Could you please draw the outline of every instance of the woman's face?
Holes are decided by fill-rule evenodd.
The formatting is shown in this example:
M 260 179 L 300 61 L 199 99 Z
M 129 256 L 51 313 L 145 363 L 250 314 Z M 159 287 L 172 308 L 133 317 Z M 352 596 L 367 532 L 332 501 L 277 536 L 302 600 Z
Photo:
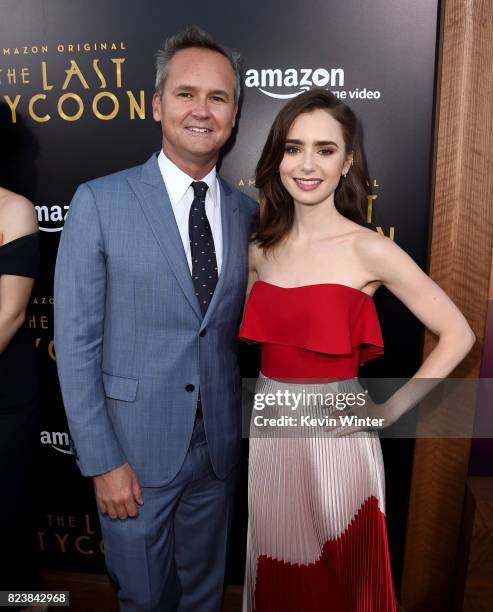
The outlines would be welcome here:
M 306 205 L 315 205 L 332 198 L 335 190 L 341 179 L 341 174 L 348 171 L 352 160 L 346 153 L 341 125 L 327 112 L 323 110 L 316 110 L 298 116 L 290 127 L 286 140 L 284 156 L 279 167 L 280 178 L 284 186 L 295 202 Z

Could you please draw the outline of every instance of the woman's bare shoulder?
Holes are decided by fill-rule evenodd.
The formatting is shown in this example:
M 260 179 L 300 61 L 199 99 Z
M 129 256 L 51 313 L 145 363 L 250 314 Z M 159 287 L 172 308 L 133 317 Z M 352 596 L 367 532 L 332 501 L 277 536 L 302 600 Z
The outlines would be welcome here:
M 354 248 L 358 255 L 365 258 L 383 257 L 390 256 L 397 249 L 399 249 L 393 240 L 369 228 L 360 227 L 360 228 L 354 235 Z
M 249 259 L 250 267 L 255 267 L 261 261 L 264 256 L 263 251 L 258 244 L 254 242 L 250 242 L 248 250 L 248 255 Z
M 37 219 L 35 209 L 31 201 L 20 195 L 2 188 L 0 188 L 0 235 L 2 238 L 1 242 L 6 242 L 27 234 L 36 232 L 38 229 Z

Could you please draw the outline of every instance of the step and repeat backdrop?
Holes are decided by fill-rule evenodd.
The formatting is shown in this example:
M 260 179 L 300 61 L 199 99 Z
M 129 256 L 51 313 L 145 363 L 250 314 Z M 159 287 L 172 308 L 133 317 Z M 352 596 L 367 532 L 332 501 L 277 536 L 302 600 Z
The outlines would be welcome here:
M 103 551 L 90 481 L 81 477 L 74 462 L 56 374 L 56 348 L 53 341 L 53 272 L 59 240 L 75 189 L 81 182 L 140 163 L 160 148 L 160 130 L 151 117 L 155 52 L 165 38 L 189 24 L 197 24 L 242 55 L 244 95 L 237 129 L 220 166 L 223 177 L 255 198 L 254 169 L 274 116 L 287 100 L 314 86 L 332 91 L 351 106 L 362 121 L 370 187 L 367 225 L 394 240 L 425 268 L 428 232 L 438 0 L 386 0 L 333 2 L 325 0 L 304 0 L 229 2 L 169 2 L 118 0 L 79 0 L 31 2 L 24 0 L 0 0 L 0 185 L 29 197 L 36 207 L 42 242 L 42 278 L 37 282 L 29 309 L 29 324 L 38 353 L 42 377 L 42 422 L 40 448 L 38 541 L 45 567 L 93 572 L 104 571 Z M 407 377 L 418 368 L 423 334 L 419 322 L 383 288 L 375 295 L 384 333 L 386 356 L 365 369 L 365 376 Z M 394 575 L 399 580 L 412 461 L 413 441 L 385 440 L 384 444 L 387 478 L 387 509 Z M 245 477 L 239 490 L 229 573 L 230 582 L 242 582 L 246 506 Z M 255 376 L 257 353 L 244 349 L 240 355 L 244 376 Z

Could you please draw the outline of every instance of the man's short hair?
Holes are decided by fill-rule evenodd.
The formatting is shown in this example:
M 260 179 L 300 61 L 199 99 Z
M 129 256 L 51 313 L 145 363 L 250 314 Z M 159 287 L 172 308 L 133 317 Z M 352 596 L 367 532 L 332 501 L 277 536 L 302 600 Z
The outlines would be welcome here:
M 217 42 L 213 37 L 199 27 L 192 25 L 165 40 L 163 45 L 156 54 L 156 72 L 155 91 L 161 97 L 163 93 L 164 87 L 168 74 L 170 61 L 178 51 L 190 48 L 201 48 L 210 50 L 219 53 L 228 59 L 234 72 L 235 78 L 234 101 L 237 105 L 240 96 L 241 86 L 240 61 L 240 55 Z

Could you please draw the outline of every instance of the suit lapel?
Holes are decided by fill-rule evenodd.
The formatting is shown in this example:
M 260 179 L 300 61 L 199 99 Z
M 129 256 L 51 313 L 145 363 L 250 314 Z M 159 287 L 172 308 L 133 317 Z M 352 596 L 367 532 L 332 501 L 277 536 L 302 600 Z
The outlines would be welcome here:
M 239 237 L 238 214 L 238 198 L 227 183 L 219 176 L 220 194 L 221 217 L 223 241 L 223 248 L 222 267 L 214 293 L 201 326 L 202 329 L 207 325 L 217 306 L 219 304 L 228 284 L 228 280 L 232 272 L 232 265 L 235 259 Z
M 174 274 L 186 298 L 199 318 L 202 319 L 200 308 L 195 293 L 188 263 L 169 198 L 159 168 L 156 155 L 153 155 L 142 167 L 141 180 L 130 177 L 129 182 L 137 198 L 147 220 L 163 254 Z M 223 226 L 224 228 L 224 218 L 222 213 Z

